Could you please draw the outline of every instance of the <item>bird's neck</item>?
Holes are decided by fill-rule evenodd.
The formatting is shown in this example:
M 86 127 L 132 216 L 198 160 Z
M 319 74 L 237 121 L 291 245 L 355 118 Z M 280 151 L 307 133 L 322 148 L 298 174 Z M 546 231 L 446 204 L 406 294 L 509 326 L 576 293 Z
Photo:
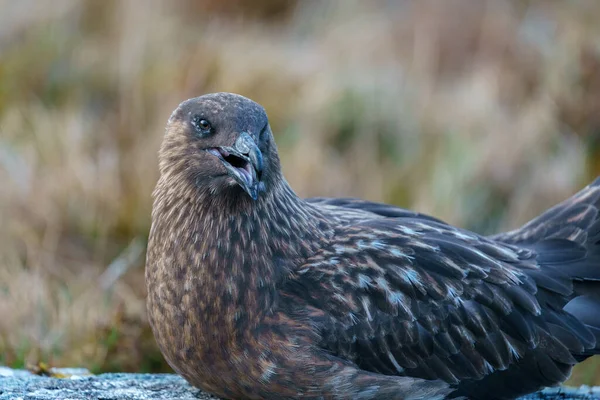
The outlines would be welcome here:
M 224 196 L 198 191 L 193 187 L 176 188 L 159 183 L 155 192 L 152 227 L 149 245 L 149 268 L 157 268 L 151 264 L 161 263 L 171 277 L 180 277 L 197 290 L 209 293 L 232 305 L 251 306 L 255 309 L 269 307 L 277 285 L 291 270 L 316 251 L 322 240 L 332 236 L 327 220 L 317 208 L 299 198 L 282 178 L 255 201 L 241 191 L 234 196 L 228 193 Z M 256 301 L 263 303 L 259 305 L 248 304 Z

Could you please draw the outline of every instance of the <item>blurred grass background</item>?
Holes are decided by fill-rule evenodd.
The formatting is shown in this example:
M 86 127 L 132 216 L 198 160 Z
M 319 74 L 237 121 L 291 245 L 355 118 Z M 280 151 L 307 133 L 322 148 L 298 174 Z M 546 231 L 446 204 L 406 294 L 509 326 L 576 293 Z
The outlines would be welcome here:
M 94 371 L 168 371 L 153 340 L 145 316 L 144 251 L 150 222 L 151 192 L 157 178 L 156 154 L 169 113 L 184 99 L 215 91 L 231 91 L 251 97 L 266 107 L 281 152 L 285 174 L 300 195 L 354 196 L 387 202 L 429 213 L 455 224 L 487 234 L 515 227 L 578 190 L 600 172 L 600 1 L 453 0 L 371 1 L 184 0 L 173 2 L 154 0 L 55 0 L 51 2 L 0 0 L 0 363 L 19 368 L 42 360 L 56 366 L 86 367 Z M 577 369 L 570 383 L 600 384 L 600 364 L 596 357 Z

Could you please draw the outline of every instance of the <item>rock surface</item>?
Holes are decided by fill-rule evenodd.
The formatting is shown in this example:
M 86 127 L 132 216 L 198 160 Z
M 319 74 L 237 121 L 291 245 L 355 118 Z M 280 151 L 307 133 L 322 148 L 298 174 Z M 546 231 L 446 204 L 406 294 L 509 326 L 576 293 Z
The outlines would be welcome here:
M 192 387 L 179 376 L 170 374 L 144 374 L 110 373 L 98 375 L 88 375 L 86 370 L 74 369 L 53 369 L 51 373 L 65 376 L 65 378 L 58 378 L 39 376 L 23 371 L 0 367 L 0 400 L 120 400 L 166 399 L 175 400 L 208 400 L 216 398 Z M 580 387 L 582 388 L 552 388 L 523 398 L 520 400 L 600 400 L 600 388 Z
M 34 375 L 25 371 L 18 371 L 0 367 L 0 400 L 48 400 L 52 399 L 73 400 L 131 400 L 154 399 L 191 400 L 208 400 L 216 398 L 192 387 L 179 376 L 171 374 L 140 374 L 112 373 L 97 375 L 85 374 L 86 370 L 76 371 L 64 369 L 51 370 L 53 374 L 65 375 L 65 378 L 58 378 Z

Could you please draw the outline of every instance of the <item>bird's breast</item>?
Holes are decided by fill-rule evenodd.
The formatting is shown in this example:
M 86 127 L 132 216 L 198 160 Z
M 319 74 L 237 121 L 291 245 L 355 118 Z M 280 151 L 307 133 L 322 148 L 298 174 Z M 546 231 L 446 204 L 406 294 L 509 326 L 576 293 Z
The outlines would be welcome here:
M 239 362 L 246 358 L 248 350 L 257 347 L 256 336 L 263 319 L 272 312 L 274 289 L 265 278 L 257 274 L 253 277 L 248 274 L 240 275 L 231 272 L 241 268 L 241 261 L 229 256 L 227 266 L 210 264 L 210 256 L 191 267 L 189 263 L 185 268 L 176 260 L 163 257 L 154 260 L 149 255 L 147 264 L 148 308 L 149 320 L 159 347 L 171 366 L 192 383 L 210 389 L 206 384 L 221 382 L 217 385 L 224 388 L 223 376 L 231 376 L 231 369 L 240 363 L 240 368 L 247 368 Z M 253 266 L 245 265 L 247 269 Z

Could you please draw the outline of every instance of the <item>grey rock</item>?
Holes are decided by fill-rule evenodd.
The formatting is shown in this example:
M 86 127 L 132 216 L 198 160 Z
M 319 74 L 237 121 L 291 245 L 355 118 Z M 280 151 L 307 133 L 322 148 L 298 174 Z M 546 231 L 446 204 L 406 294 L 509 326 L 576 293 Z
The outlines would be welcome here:
M 190 386 L 187 382 L 177 375 L 169 374 L 137 374 L 111 373 L 92 376 L 78 375 L 73 375 L 67 378 L 57 378 L 43 377 L 30 374 L 27 376 L 19 372 L 13 376 L 0 376 L 0 400 L 47 400 L 51 399 L 74 400 L 125 400 L 160 399 L 185 400 L 207 400 L 216 398 Z
M 144 374 L 110 373 L 98 375 L 90 375 L 86 369 L 55 369 L 51 372 L 68 376 L 64 378 L 53 378 L 34 375 L 26 371 L 14 370 L 4 367 L 0 367 L 0 400 L 120 400 L 168 399 L 173 400 L 217 400 L 217 398 L 192 387 L 181 377 L 171 374 Z M 600 400 L 600 387 L 589 387 L 583 386 L 579 388 L 550 388 L 524 398 L 520 400 Z
M 1 366 L 0 367 L 0 378 L 9 377 L 24 377 L 31 376 L 31 373 L 27 371 L 23 370 L 15 370 L 7 367 Z

